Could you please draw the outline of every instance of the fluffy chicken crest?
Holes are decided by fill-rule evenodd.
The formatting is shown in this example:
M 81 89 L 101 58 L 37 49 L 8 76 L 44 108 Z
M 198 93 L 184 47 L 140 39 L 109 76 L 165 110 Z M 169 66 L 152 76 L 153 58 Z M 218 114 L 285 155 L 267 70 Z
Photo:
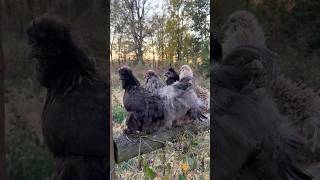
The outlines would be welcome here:
M 240 45 L 254 45 L 255 47 L 264 48 L 266 47 L 265 39 L 265 35 L 263 30 L 261 26 L 255 16 L 251 13 L 247 11 L 243 10 L 244 11 L 238 11 L 230 15 L 227 21 L 223 26 L 223 30 L 225 31 L 225 38 L 222 49 L 223 49 L 223 53 L 224 55 L 228 54 L 236 47 Z
M 153 76 L 155 77 L 159 77 L 158 76 L 155 71 L 151 70 L 148 70 L 145 74 L 144 78 L 147 79 Z
M 119 71 L 124 70 L 128 71 L 132 71 L 130 67 L 126 65 L 121 66 L 118 70 Z
M 133 76 L 133 73 L 130 67 L 125 65 L 121 67 L 118 69 L 118 72 L 120 76 L 120 80 L 126 79 Z
M 198 98 L 200 98 L 200 99 L 202 103 L 202 109 L 203 113 L 208 113 L 209 111 L 209 95 L 208 90 L 207 90 L 196 83 L 195 78 L 194 80 L 193 72 L 190 66 L 188 65 L 184 65 L 180 67 L 180 72 L 179 76 L 180 80 L 187 77 L 191 77 L 190 82 L 194 85 L 192 85 L 195 92 Z
M 190 66 L 188 65 L 185 65 L 181 66 L 179 73 L 180 71 L 179 76 L 180 80 L 181 79 L 187 76 L 193 77 L 193 72 Z

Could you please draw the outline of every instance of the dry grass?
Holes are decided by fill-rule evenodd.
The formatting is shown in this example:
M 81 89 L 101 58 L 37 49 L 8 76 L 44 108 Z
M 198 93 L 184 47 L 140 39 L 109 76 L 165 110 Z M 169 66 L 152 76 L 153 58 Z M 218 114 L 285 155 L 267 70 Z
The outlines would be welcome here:
M 121 163 L 116 166 L 116 174 L 120 180 L 128 180 L 132 179 L 136 180 L 153 179 L 161 180 L 170 179 L 182 179 L 184 178 L 189 179 L 204 180 L 209 179 L 210 165 L 210 133 L 209 131 L 198 133 L 197 135 L 190 133 L 187 129 L 185 132 L 173 142 L 167 142 L 165 147 L 152 152 L 151 153 L 142 155 L 140 159 L 137 157 Z M 112 106 L 113 112 L 117 107 L 117 112 L 119 107 L 121 107 L 124 114 L 126 110 L 123 108 L 122 99 L 124 92 L 121 87 L 119 77 L 117 73 L 118 66 L 114 66 L 111 70 L 112 96 Z M 133 73 L 137 76 L 141 83 L 143 83 L 143 76 L 145 71 L 149 69 L 148 67 L 131 66 Z M 120 135 L 125 127 L 124 121 L 119 123 L 115 122 L 113 124 L 113 128 L 114 138 Z M 209 79 L 204 80 L 202 76 L 196 74 L 199 84 L 205 87 L 209 87 Z M 154 70 L 159 74 L 163 74 L 166 68 L 161 68 Z M 117 117 L 113 117 L 116 118 L 123 117 L 117 113 Z M 149 169 L 151 169 L 151 175 Z

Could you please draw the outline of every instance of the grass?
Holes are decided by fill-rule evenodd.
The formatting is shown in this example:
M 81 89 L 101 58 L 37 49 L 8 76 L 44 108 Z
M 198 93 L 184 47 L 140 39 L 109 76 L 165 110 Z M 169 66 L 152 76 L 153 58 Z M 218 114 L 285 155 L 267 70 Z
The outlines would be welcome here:
M 196 135 L 185 129 L 185 132 L 180 136 L 176 138 L 174 142 L 166 142 L 166 146 L 164 148 L 156 150 L 150 153 L 142 155 L 140 159 L 136 157 L 121 163 L 116 166 L 116 173 L 119 179 L 120 180 L 135 180 L 154 179 L 158 180 L 175 179 L 194 179 L 205 180 L 209 179 L 210 167 L 210 131 L 200 132 Z M 114 138 L 120 135 L 125 127 L 124 123 L 125 123 L 126 112 L 122 105 L 123 90 L 121 86 L 117 72 L 119 66 L 111 67 L 112 101 L 112 115 L 114 119 L 113 130 Z M 131 66 L 135 76 L 139 79 L 141 84 L 143 84 L 143 76 L 148 67 L 135 66 Z M 199 84 L 204 87 L 209 88 L 209 79 L 205 79 L 201 74 L 197 73 L 195 75 L 197 78 Z M 159 74 L 163 74 L 167 67 L 161 67 L 154 70 Z
M 41 143 L 39 138 L 36 134 L 26 127 L 22 120 L 18 116 L 14 121 L 13 119 L 14 124 L 8 133 L 7 140 L 6 155 L 6 159 L 7 171 L 10 178 L 11 179 L 37 180 L 50 179 L 52 173 L 53 165 L 53 159 L 51 155 L 47 149 Z
M 120 105 L 116 105 L 112 106 L 112 114 L 113 120 L 117 123 L 121 124 L 127 115 L 127 113 L 124 108 Z
M 51 179 L 53 166 L 53 159 L 49 151 L 45 146 L 43 140 L 41 124 L 41 113 L 43 108 L 45 97 L 45 90 L 40 87 L 39 83 L 36 79 L 35 66 L 35 62 L 27 60 L 28 47 L 26 38 L 17 38 L 10 32 L 4 39 L 4 52 L 6 63 L 6 78 L 5 82 L 6 88 L 5 94 L 6 134 L 6 163 L 8 178 L 12 180 L 42 180 Z M 99 61 L 97 66 L 101 72 L 102 70 L 101 61 Z M 105 76 L 106 72 L 104 69 L 103 75 Z
M 210 163 L 210 139 L 210 135 L 209 131 L 203 132 L 196 135 L 192 134 L 186 130 L 175 142 L 166 142 L 166 146 L 151 153 L 142 155 L 140 160 L 136 157 L 127 161 L 123 162 L 116 167 L 116 173 L 120 180 L 129 179 L 144 179 L 149 177 L 145 169 L 145 165 L 153 171 L 155 175 L 154 179 L 179 179 L 179 176 L 188 179 L 209 179 L 210 169 L 209 165 Z
M 15 180 L 43 180 L 50 179 L 52 173 L 53 163 L 53 159 L 50 152 L 44 145 L 41 129 L 41 113 L 44 97 L 44 91 L 37 93 L 30 87 L 24 87 L 23 89 L 19 89 L 12 87 L 7 87 L 6 94 L 6 105 L 5 103 L 6 111 L 6 161 L 7 173 L 10 179 Z

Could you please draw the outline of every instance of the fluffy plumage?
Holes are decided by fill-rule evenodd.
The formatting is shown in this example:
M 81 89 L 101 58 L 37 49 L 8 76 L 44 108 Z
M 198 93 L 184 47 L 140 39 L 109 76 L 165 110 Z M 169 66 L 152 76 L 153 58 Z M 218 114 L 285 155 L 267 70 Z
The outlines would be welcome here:
M 170 85 L 177 81 L 179 81 L 179 74 L 175 71 L 173 67 L 170 67 L 164 74 L 165 79 L 166 77 L 165 83 L 166 81 L 166 85 Z
M 267 86 L 271 93 L 279 109 L 280 113 L 288 117 L 289 121 L 293 122 L 301 136 L 305 139 L 304 150 L 300 153 L 304 155 L 304 159 L 303 164 L 307 165 L 315 162 L 319 162 L 320 158 L 319 147 L 320 147 L 319 143 L 320 111 L 319 107 L 320 103 L 320 96 L 311 88 L 307 88 L 304 84 L 295 83 L 288 78 L 280 75 L 280 69 L 277 63 L 280 59 L 278 55 L 267 48 L 265 42 L 264 33 L 262 29 L 254 15 L 246 11 L 239 11 L 230 15 L 225 27 L 225 39 L 223 45 L 223 49 L 224 55 L 222 64 L 233 65 L 239 65 L 251 58 L 255 58 L 257 63 L 266 71 L 260 77 L 255 84 L 258 85 Z
M 166 115 L 166 119 L 170 120 L 174 126 L 181 126 L 190 123 L 195 119 L 203 119 L 207 118 L 198 110 L 204 106 L 200 99 L 195 96 L 195 92 L 191 83 L 193 78 L 191 76 L 184 78 L 182 78 L 180 82 L 173 80 L 175 82 L 167 87 L 163 87 L 161 79 L 151 70 L 148 70 L 145 76 L 152 80 L 147 80 L 145 87 L 150 87 L 151 91 L 160 95 L 160 96 L 167 106 L 166 107 L 167 111 Z M 175 72 L 172 74 L 177 74 L 172 67 L 169 71 Z M 161 84 L 160 86 L 156 86 L 157 84 Z M 174 78 L 176 76 L 170 76 Z
M 188 65 L 183 65 L 180 67 L 179 74 L 179 78 L 182 79 L 182 78 L 187 76 L 194 77 L 193 71 L 192 70 L 190 66 Z
M 145 74 L 144 79 L 145 77 L 145 86 L 144 84 L 145 89 L 152 93 L 157 93 L 158 89 L 165 86 L 165 84 L 163 82 L 153 70 L 148 70 Z
M 56 17 L 48 15 L 44 15 L 32 21 L 27 30 L 31 51 L 28 57 L 37 59 L 37 66 L 38 78 L 41 84 L 47 88 L 47 96 L 42 117 L 43 122 L 42 126 L 43 130 L 44 140 L 50 151 L 54 154 L 57 166 L 55 167 L 54 174 L 55 179 L 68 179 L 73 176 L 76 180 L 76 174 L 83 174 L 77 179 L 105 179 L 106 175 L 104 171 L 108 168 L 103 161 L 105 157 L 109 157 L 109 134 L 108 121 L 109 117 L 107 107 L 108 107 L 109 89 L 108 85 L 100 79 L 93 64 L 86 55 L 72 40 L 71 34 L 68 27 L 60 20 Z M 86 164 L 85 159 L 88 161 L 92 160 L 92 164 Z M 78 163 L 71 163 L 76 161 Z
M 182 65 L 180 69 L 179 78 L 181 79 L 188 76 L 193 77 L 193 84 L 194 90 L 197 95 L 198 98 L 200 98 L 204 106 L 203 107 L 203 113 L 208 113 L 210 109 L 209 104 L 210 106 L 209 97 L 209 91 L 206 89 L 202 87 L 195 81 L 192 69 L 191 68 L 189 65 Z
M 306 180 L 311 178 L 305 171 L 298 166 L 299 156 L 299 151 L 302 147 L 302 141 L 295 129 L 285 118 L 280 115 L 272 98 L 265 87 L 252 86 L 251 83 L 257 82 L 254 79 L 259 77 L 252 76 L 251 65 L 243 64 L 242 66 L 226 65 L 221 64 L 214 67 L 212 71 L 213 81 L 213 97 L 212 95 L 215 132 L 212 144 L 214 148 L 213 153 L 212 165 L 213 169 L 213 178 L 219 180 L 227 179 L 268 180 L 280 179 L 279 180 L 302 179 Z M 252 58 L 248 63 L 255 62 Z
M 167 77 L 166 81 L 168 87 L 160 88 L 162 90 L 157 90 L 157 92 L 168 105 L 169 113 L 173 120 L 174 125 L 179 126 L 190 123 L 195 119 L 207 119 L 203 114 L 208 112 L 207 104 L 205 104 L 209 102 L 203 102 L 199 96 L 194 96 L 198 94 L 196 90 L 199 90 L 199 88 L 195 89 L 194 83 L 193 72 L 189 73 L 185 70 L 186 74 L 180 78 L 177 72 L 176 72 L 171 66 L 164 75 Z M 188 89 L 182 90 L 176 87 L 183 86 L 190 81 L 191 83 L 189 88 L 187 84 Z M 186 115 L 178 119 L 177 112 L 183 112 L 182 114 L 187 111 Z M 188 105 L 181 105 L 185 103 Z M 158 77 L 158 81 L 162 81 L 159 79 Z M 199 95 L 201 93 L 198 91 Z M 188 108 L 193 107 L 190 109 Z
M 242 52 L 242 54 L 254 54 L 251 52 L 255 52 L 256 59 L 262 63 L 268 74 L 269 78 L 274 78 L 279 75 L 280 69 L 277 63 L 280 59 L 278 55 L 274 52 L 267 48 L 265 40 L 265 34 L 261 26 L 255 16 L 251 13 L 247 11 L 243 10 L 241 11 L 237 11 L 231 14 L 226 22 L 223 27 L 224 31 L 224 38 L 222 46 L 223 60 L 228 59 L 229 63 L 243 63 L 249 58 L 245 57 L 239 58 L 233 56 L 239 56 Z M 238 51 L 241 53 L 233 53 L 233 51 Z M 228 57 L 231 53 L 234 55 Z M 243 53 L 245 51 L 250 53 Z M 272 79 L 268 79 L 269 82 Z M 242 47 L 242 49 L 239 48 Z
M 247 11 L 243 10 L 241 11 L 237 11 L 231 14 L 224 25 L 223 24 L 223 29 L 225 34 L 224 41 L 222 46 L 223 52 L 223 56 L 224 56 L 230 53 L 233 49 L 234 48 L 241 45 L 252 45 L 259 48 L 266 48 L 265 39 L 265 35 L 263 29 L 254 15 Z
M 119 69 L 119 75 L 122 82 L 122 86 L 125 91 L 123 98 L 123 103 L 125 108 L 129 113 L 126 123 L 127 123 L 127 129 L 124 131 L 129 134 L 132 133 L 136 133 L 136 131 L 139 131 L 147 133 L 152 133 L 157 128 L 161 129 L 165 127 L 164 121 L 165 112 L 164 105 L 159 95 L 153 94 L 145 89 L 141 86 L 138 80 L 133 74 L 131 68 L 124 66 Z M 159 128 L 159 124 L 164 125 Z
M 278 56 L 271 51 L 267 49 L 263 48 L 258 48 L 254 46 L 248 45 L 242 45 L 233 49 L 229 54 L 224 57 L 222 62 L 220 63 L 224 65 L 241 66 L 245 65 L 246 63 L 247 67 L 248 68 L 252 71 L 252 75 L 259 77 L 255 79 L 255 83 L 250 85 L 263 86 L 268 86 L 269 83 L 273 80 L 277 78 L 279 74 L 279 70 L 278 66 L 275 61 L 276 60 Z
M 195 92 L 192 84 L 193 80 L 193 77 L 187 76 L 176 82 L 171 85 L 160 88 L 158 92 L 159 95 L 162 99 L 165 105 L 166 109 L 166 118 L 170 124 L 181 125 L 189 123 L 193 120 L 197 119 L 201 120 L 206 119 L 201 110 L 202 107 L 204 106 L 202 101 L 198 98 Z
M 311 88 L 306 87 L 306 85 L 301 82 L 293 82 L 289 79 L 281 76 L 275 80 L 271 83 L 270 88 L 273 96 L 281 113 L 289 118 L 295 125 L 299 129 L 299 133 L 304 137 L 306 141 L 304 145 L 304 162 L 308 164 L 319 162 L 320 158 L 320 133 L 320 101 L 319 92 Z
M 176 82 L 171 85 L 154 89 L 154 94 L 141 87 L 139 81 L 134 76 L 131 69 L 125 66 L 119 69 L 119 75 L 125 89 L 124 100 L 124 105 L 129 114 L 126 121 L 128 126 L 127 133 L 133 133 L 136 131 L 142 131 L 148 133 L 152 133 L 156 131 L 163 130 L 170 128 L 174 125 L 180 126 L 191 122 L 192 120 L 205 118 L 200 111 L 201 102 L 197 97 L 192 87 L 192 77 L 186 77 Z M 147 76 L 148 77 L 158 78 L 153 71 L 148 71 Z M 147 87 L 152 85 L 145 84 Z M 146 82 L 150 84 L 150 81 Z

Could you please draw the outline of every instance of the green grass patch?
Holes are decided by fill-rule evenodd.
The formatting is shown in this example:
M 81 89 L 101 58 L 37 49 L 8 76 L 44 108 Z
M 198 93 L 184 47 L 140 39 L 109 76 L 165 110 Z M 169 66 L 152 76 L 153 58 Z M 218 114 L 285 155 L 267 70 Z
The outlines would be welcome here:
M 122 123 L 126 116 L 127 116 L 127 112 L 121 105 L 117 104 L 113 106 L 112 107 L 112 116 L 115 122 L 120 123 Z
M 7 173 L 10 179 L 15 180 L 21 180 L 19 179 L 28 180 L 40 180 L 51 179 L 52 172 L 53 166 L 53 158 L 48 150 L 45 146 L 41 144 L 39 138 L 35 134 L 35 133 L 28 129 L 20 118 L 16 117 L 12 122 L 12 128 L 8 131 L 7 138 L 6 153 L 6 157 Z

